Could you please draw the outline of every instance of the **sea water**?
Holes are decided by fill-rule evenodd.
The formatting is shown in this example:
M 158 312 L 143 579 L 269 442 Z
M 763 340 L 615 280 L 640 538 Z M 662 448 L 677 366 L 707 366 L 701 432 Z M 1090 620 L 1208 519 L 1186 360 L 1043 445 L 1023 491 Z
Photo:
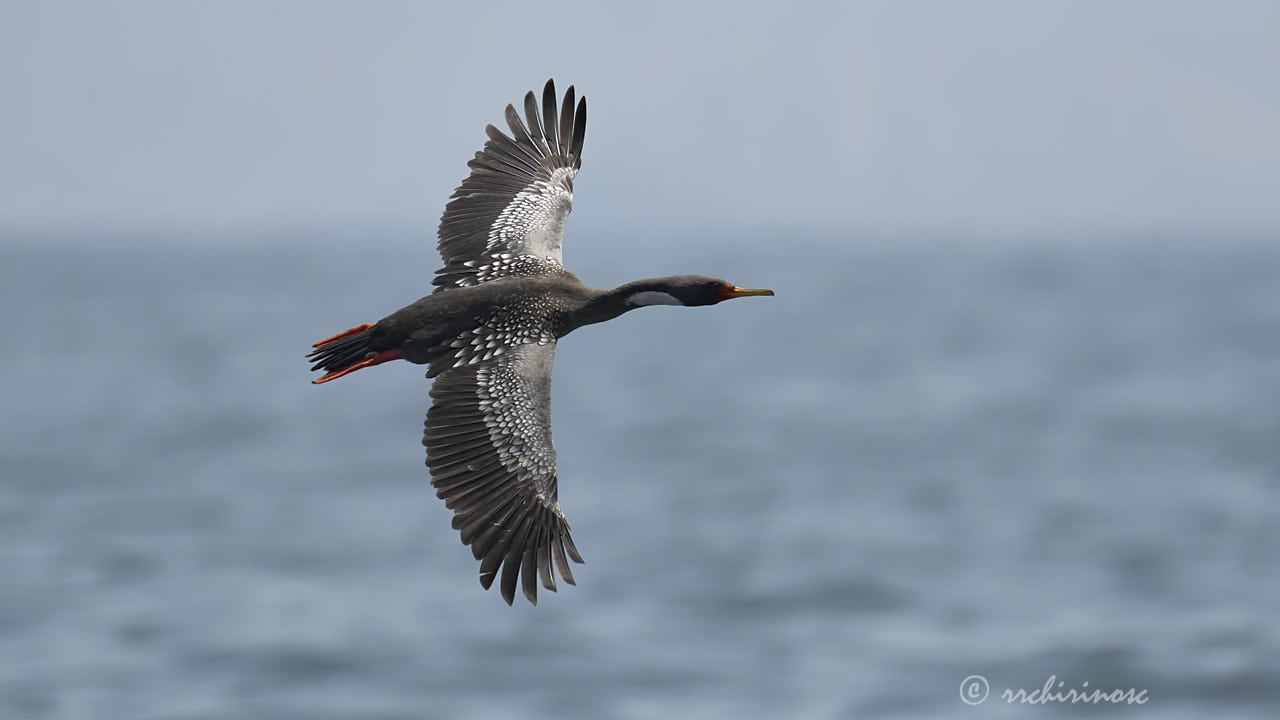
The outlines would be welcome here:
M 309 719 L 1027 717 L 1055 714 L 1164 718 L 1277 717 L 1280 688 L 1280 249 L 1255 243 L 911 244 L 816 243 L 799 247 L 743 238 L 677 256 L 636 247 L 614 258 L 588 251 L 574 269 L 595 286 L 675 271 L 719 273 L 738 284 L 778 291 L 714 308 L 647 308 L 563 339 L 557 348 L 554 413 L 562 505 L 587 563 L 574 569 L 579 584 L 510 608 L 486 590 L 429 484 L 419 437 L 429 400 L 422 367 L 395 362 L 316 388 L 302 356 L 314 340 L 380 316 L 426 293 L 435 261 L 428 241 L 364 240 L 357 247 L 264 241 L 223 246 L 82 239 L 41 247 L 21 242 L 0 252 L 4 345 L 0 367 L 0 719 L 119 720 Z M 1048 683 L 1051 690 L 1132 690 L 1145 702 L 1025 701 Z

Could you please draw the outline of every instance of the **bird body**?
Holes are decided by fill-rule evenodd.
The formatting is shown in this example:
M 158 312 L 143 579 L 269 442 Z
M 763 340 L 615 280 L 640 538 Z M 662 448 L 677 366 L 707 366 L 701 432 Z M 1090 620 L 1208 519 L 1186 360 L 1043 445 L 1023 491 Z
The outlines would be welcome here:
M 557 117 L 554 84 L 548 80 L 540 113 L 532 91 L 525 97 L 526 125 L 510 104 L 505 114 L 513 137 L 487 126 L 489 141 L 469 164 L 473 171 L 454 194 L 441 219 L 439 248 L 446 265 L 436 273 L 437 290 L 373 323 L 357 326 L 314 344 L 310 359 L 327 373 L 313 382 L 321 384 L 366 367 L 398 359 L 428 366 L 427 376 L 434 379 L 423 439 L 434 488 L 454 514 L 453 524 L 480 563 L 481 584 L 488 589 L 500 572 L 502 597 L 511 604 L 518 581 L 527 600 L 536 604 L 537 584 L 556 590 L 553 567 L 564 581 L 574 583 L 568 560 L 581 562 L 558 502 L 555 452 L 551 437 L 550 384 L 555 342 L 579 327 L 612 319 L 634 308 L 659 304 L 698 306 L 749 295 L 773 295 L 772 291 L 739 288 L 719 278 L 701 275 L 679 275 L 635 281 L 611 290 L 591 289 L 561 265 L 561 237 L 572 202 L 572 182 L 579 166 L 585 126 L 585 98 L 575 106 L 572 86 Z

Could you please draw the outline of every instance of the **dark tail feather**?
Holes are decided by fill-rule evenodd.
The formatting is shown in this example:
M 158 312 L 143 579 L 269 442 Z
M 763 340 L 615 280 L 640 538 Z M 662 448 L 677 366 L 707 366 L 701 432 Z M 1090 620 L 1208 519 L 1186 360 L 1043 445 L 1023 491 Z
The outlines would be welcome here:
M 326 370 L 326 375 L 311 381 L 316 384 L 327 382 L 359 369 L 401 357 L 399 351 L 395 349 L 381 352 L 377 352 L 370 347 L 369 334 L 370 324 L 365 324 L 348 330 L 314 344 L 314 350 L 306 357 L 313 362 L 312 370 Z

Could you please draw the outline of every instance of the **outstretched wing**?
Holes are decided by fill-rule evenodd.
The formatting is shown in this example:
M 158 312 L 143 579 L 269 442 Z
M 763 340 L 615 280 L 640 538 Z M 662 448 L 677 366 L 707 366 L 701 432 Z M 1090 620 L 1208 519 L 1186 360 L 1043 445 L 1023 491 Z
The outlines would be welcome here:
M 432 282 L 441 289 L 473 285 L 500 277 L 535 275 L 562 269 L 561 243 L 564 225 L 572 204 L 572 181 L 580 166 L 586 119 L 585 97 L 574 105 L 574 87 L 568 88 L 557 118 L 555 86 L 550 79 L 544 87 L 541 114 L 532 90 L 523 99 L 528 128 L 512 105 L 507 105 L 505 116 L 513 137 L 488 124 L 486 130 L 489 140 L 468 164 L 472 172 L 455 191 L 441 218 L 438 248 L 445 263 Z
M 557 500 L 556 460 L 550 425 L 550 391 L 554 342 L 517 345 L 506 352 L 472 364 L 460 364 L 443 370 L 435 379 L 430 393 L 434 401 L 425 422 L 424 443 L 427 448 L 427 461 L 438 496 L 454 511 L 453 525 L 480 563 L 480 582 L 487 590 L 502 569 L 501 592 L 506 603 L 512 604 L 519 575 L 525 597 L 536 605 L 538 578 L 549 591 L 557 588 L 551 570 L 553 562 L 562 580 L 575 584 L 567 558 L 582 563 Z

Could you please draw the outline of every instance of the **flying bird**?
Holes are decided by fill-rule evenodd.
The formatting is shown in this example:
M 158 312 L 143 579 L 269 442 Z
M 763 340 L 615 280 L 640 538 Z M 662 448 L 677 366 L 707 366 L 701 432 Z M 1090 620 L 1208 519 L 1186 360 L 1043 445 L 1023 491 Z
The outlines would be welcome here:
M 581 326 L 607 321 L 635 308 L 653 305 L 705 306 L 738 297 L 773 295 L 771 290 L 742 288 L 712 276 L 683 275 L 637 280 L 611 290 L 592 289 L 562 266 L 561 236 L 572 205 L 573 181 L 580 167 L 586 123 L 586 97 L 575 102 L 575 88 L 569 86 L 559 106 L 553 81 L 544 86 L 541 109 L 532 90 L 524 98 L 524 120 L 511 104 L 504 111 L 511 136 L 488 124 L 486 144 L 468 164 L 471 171 L 446 204 L 438 229 L 438 249 L 445 265 L 435 274 L 433 293 L 373 323 L 359 325 L 315 343 L 308 359 L 326 373 L 311 382 L 325 383 L 364 368 L 399 359 L 428 366 L 427 378 L 434 378 L 423 438 L 433 487 L 454 513 L 452 525 L 480 563 L 480 583 L 488 590 L 501 572 L 500 594 L 510 606 L 518 583 L 528 601 L 536 605 L 538 580 L 548 591 L 557 589 L 552 566 L 564 582 L 575 585 L 569 561 L 583 563 L 558 502 L 556 455 L 552 440 L 550 402 L 553 355 L 558 340 Z

